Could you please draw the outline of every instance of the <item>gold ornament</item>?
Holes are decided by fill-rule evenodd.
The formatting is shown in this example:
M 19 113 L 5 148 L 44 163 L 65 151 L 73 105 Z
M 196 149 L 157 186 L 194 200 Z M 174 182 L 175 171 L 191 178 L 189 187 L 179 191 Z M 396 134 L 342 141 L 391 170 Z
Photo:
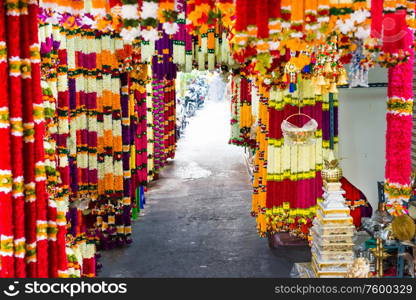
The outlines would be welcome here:
M 317 84 L 320 86 L 326 85 L 326 83 L 325 79 L 323 75 L 319 75 L 318 77 Z
M 346 71 L 343 67 L 341 70 L 340 76 L 339 76 L 337 84 L 340 85 L 344 85 L 348 84 Z
M 415 235 L 415 224 L 412 218 L 407 215 L 401 215 L 403 216 L 398 216 L 393 218 L 392 225 L 392 232 L 395 238 L 399 239 L 401 241 L 405 241 L 412 240 Z
M 328 73 L 332 73 L 332 68 L 330 63 L 328 61 L 325 65 L 324 70 L 324 72 Z
M 371 251 L 376 258 L 376 273 L 379 278 L 384 276 L 383 262 L 384 260 L 385 259 L 390 256 L 384 249 L 382 240 L 381 238 L 377 238 L 376 243 L 376 248 L 372 248 Z
M 337 87 L 335 83 L 331 83 L 329 91 L 331 93 L 336 93 L 338 92 Z
M 329 155 L 328 159 L 324 160 L 324 167 L 322 171 L 322 178 L 327 182 L 339 182 L 339 180 L 343 177 L 342 170 L 339 165 L 339 162 L 335 157 L 333 150 L 329 151 Z

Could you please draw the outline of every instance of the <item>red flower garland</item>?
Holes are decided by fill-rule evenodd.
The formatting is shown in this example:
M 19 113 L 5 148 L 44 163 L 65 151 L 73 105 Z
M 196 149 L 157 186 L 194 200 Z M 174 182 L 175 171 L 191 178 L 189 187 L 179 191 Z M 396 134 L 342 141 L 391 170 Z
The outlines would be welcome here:
M 67 74 L 67 51 L 65 47 L 61 47 L 58 51 L 58 59 L 59 63 L 58 68 L 58 95 L 57 104 L 58 126 L 57 142 L 58 160 L 57 168 L 59 172 L 61 181 L 62 195 L 64 201 L 69 201 L 70 172 L 68 160 L 69 113 L 69 96 Z M 62 224 L 66 221 L 66 216 L 61 215 L 58 225 L 58 233 L 57 237 L 58 245 L 58 270 L 61 274 L 61 276 L 65 276 L 68 266 L 68 262 L 66 252 L 66 238 L 67 230 L 66 225 Z M 62 42 L 66 43 L 66 36 Z
M 236 20 L 235 29 L 237 32 L 241 32 L 247 30 L 248 23 L 248 19 L 249 9 L 248 11 L 249 4 L 249 0 L 237 0 L 236 5 Z
M 268 8 L 268 0 L 258 0 L 254 3 L 256 3 L 256 16 L 257 34 L 257 38 L 262 39 L 268 38 L 269 36 L 269 14 L 270 12 Z
M 40 68 L 40 60 L 38 34 L 38 7 L 37 3 L 32 1 L 29 6 L 29 22 L 30 26 L 29 43 L 32 55 L 31 59 L 32 67 L 32 93 L 33 101 L 34 123 L 34 131 L 35 163 L 36 197 L 36 204 L 37 222 L 36 226 L 37 236 L 37 272 L 37 277 L 48 277 L 48 252 L 47 229 L 47 209 L 48 203 L 47 199 L 46 184 L 45 165 L 44 161 L 45 157 L 44 146 L 45 126 L 45 122 L 43 114 L 42 94 L 40 77 L 41 73 Z
M 33 100 L 33 95 L 31 87 L 33 83 L 31 76 L 29 47 L 30 43 L 28 34 L 30 29 L 28 12 L 21 11 L 21 15 L 20 40 L 22 64 L 22 97 L 20 100 L 22 106 L 23 126 L 23 153 L 17 154 L 19 159 L 23 159 L 25 193 L 24 202 L 23 199 L 18 199 L 23 202 L 26 207 L 26 213 L 31 223 L 27 233 L 28 236 L 31 240 L 29 244 L 33 244 L 36 240 L 36 208 L 35 157 L 34 138 Z M 28 251 L 29 260 L 28 273 L 28 277 L 37 277 L 36 265 L 37 255 L 36 251 L 32 252 Z M 14 217 L 18 217 L 17 212 Z M 22 225 L 25 223 L 23 218 Z M 19 238 L 17 235 L 14 239 Z M 17 198 L 14 202 L 18 202 Z M 21 215 L 24 218 L 24 214 Z M 16 154 L 15 152 L 12 157 Z M 18 156 L 23 155 L 23 157 Z
M 9 99 L 10 95 L 8 89 L 8 82 L 7 78 L 9 78 L 8 69 L 6 39 L 10 39 L 9 35 L 10 31 L 6 31 L 6 26 L 5 15 L 6 17 L 5 5 L 0 5 L 0 78 L 3 78 L 0 81 L 0 111 L 1 117 L 0 136 L 2 143 L 2 147 L 0 147 L 0 179 L 0 235 L 1 240 L 0 247 L 0 256 L 1 262 L 0 277 L 15 277 L 14 268 L 13 245 L 12 241 L 13 233 L 12 223 L 13 217 L 11 187 L 12 174 L 11 169 L 11 146 L 10 135 L 11 131 L 9 121 Z M 13 50 L 12 55 L 17 50 Z M 10 20 L 7 20 L 7 26 Z
M 380 38 L 381 36 L 382 24 L 383 24 L 382 20 L 383 16 L 383 0 L 371 0 L 371 21 L 372 19 L 371 26 L 371 36 L 375 38 Z

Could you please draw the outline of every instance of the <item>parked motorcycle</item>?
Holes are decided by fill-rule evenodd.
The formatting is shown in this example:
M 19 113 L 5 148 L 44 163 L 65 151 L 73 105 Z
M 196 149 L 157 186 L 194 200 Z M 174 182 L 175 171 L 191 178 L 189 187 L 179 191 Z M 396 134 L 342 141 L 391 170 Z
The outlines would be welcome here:
M 176 105 L 176 135 L 179 139 L 184 133 L 185 129 L 189 122 L 188 119 L 194 116 L 197 110 L 203 108 L 208 91 L 208 84 L 205 79 L 206 78 L 198 77 L 187 83 L 188 84 L 187 89 L 183 97 L 178 97 Z
M 187 119 L 188 118 L 190 118 L 194 116 L 198 107 L 198 96 L 192 90 L 188 90 L 186 94 L 185 93 L 184 103 L 183 103 Z
M 177 97 L 176 114 L 176 135 L 178 139 L 183 135 L 186 127 L 188 123 L 186 111 L 184 103 L 184 99 L 178 98 Z

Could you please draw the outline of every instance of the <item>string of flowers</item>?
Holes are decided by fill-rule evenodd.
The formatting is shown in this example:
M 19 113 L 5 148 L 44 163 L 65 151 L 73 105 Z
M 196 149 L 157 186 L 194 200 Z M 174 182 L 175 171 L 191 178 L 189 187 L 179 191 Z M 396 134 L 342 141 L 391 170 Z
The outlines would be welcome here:
M 66 42 L 68 90 L 68 109 L 69 115 L 68 148 L 69 173 L 70 177 L 69 182 L 71 207 L 67 213 L 67 219 L 69 224 L 68 247 L 76 254 L 72 259 L 69 255 L 67 260 L 75 266 L 68 266 L 69 277 L 75 277 L 86 276 L 90 277 L 95 275 L 95 247 L 88 236 L 87 227 L 85 224 L 85 218 L 82 212 L 83 208 L 86 204 L 88 191 L 88 171 L 87 110 L 84 96 L 86 91 L 85 80 L 83 72 L 84 37 L 85 33 L 80 31 L 73 27 L 61 30 L 66 37 Z
M 59 277 L 58 264 L 58 229 L 57 216 L 58 212 L 57 207 L 57 201 L 60 191 L 60 187 L 58 184 L 58 176 L 56 162 L 56 143 L 53 137 L 56 133 L 57 129 L 57 125 L 55 122 L 55 112 L 56 99 L 53 94 L 51 87 L 56 86 L 56 74 L 52 75 L 54 79 L 50 81 L 50 85 L 42 75 L 43 101 L 45 116 L 46 131 L 44 140 L 45 156 L 45 165 L 47 185 L 47 191 L 49 196 L 48 205 L 48 233 L 49 249 L 48 253 L 51 277 Z M 42 68 L 45 68 L 45 62 L 42 58 Z
M 58 272 L 59 276 L 69 276 L 66 252 L 67 248 L 66 237 L 67 230 L 66 229 L 67 224 L 66 215 L 68 210 L 69 200 L 70 178 L 68 141 L 69 131 L 69 102 L 68 81 L 67 70 L 68 72 L 67 61 L 67 42 L 66 35 L 60 33 L 61 29 L 57 26 L 53 26 L 53 33 L 52 37 L 54 41 L 59 44 L 57 64 L 57 103 L 56 107 L 57 111 L 57 133 L 56 135 L 58 170 L 60 177 L 62 192 L 59 198 L 62 199 L 58 205 L 58 242 L 59 252 L 58 257 L 59 265 Z M 60 239 L 65 238 L 64 242 Z
M 164 85 L 164 97 L 163 95 L 164 101 L 164 154 L 165 160 L 169 159 L 167 158 L 173 159 L 175 155 L 176 143 L 176 114 L 175 105 L 176 101 L 175 92 L 175 80 L 165 80 Z
M 240 110 L 241 106 L 240 103 L 241 95 L 240 86 L 241 80 L 240 76 L 237 74 L 233 76 L 231 83 L 231 119 L 230 123 L 231 127 L 231 133 L 229 142 L 230 144 L 241 145 L 242 141 L 240 138 L 240 127 L 239 123 L 240 117 Z
M 175 0 L 160 0 L 159 2 L 158 21 L 163 24 L 162 27 L 165 33 L 169 35 L 172 35 L 177 33 L 179 29 L 179 27 L 177 23 L 176 23 L 178 16 L 178 11 L 176 7 L 175 6 Z
M 144 40 L 148 42 L 152 42 L 156 41 L 159 37 L 158 28 L 157 30 L 158 23 L 157 19 L 158 15 L 159 5 L 159 0 L 143 0 L 141 10 L 140 16 L 142 21 L 141 22 L 142 31 L 141 29 L 141 35 Z
M 113 90 L 112 92 L 113 110 L 112 114 L 113 120 L 113 138 L 114 146 L 113 144 L 114 158 L 114 185 L 115 189 L 114 191 L 115 201 L 117 199 L 115 220 L 116 230 L 120 225 L 121 232 L 117 231 L 117 236 L 115 241 L 116 247 L 125 244 L 124 226 L 122 225 L 123 221 L 123 192 L 124 188 L 123 181 L 123 140 L 122 142 L 123 134 L 122 130 L 121 99 L 122 85 L 117 54 L 118 51 L 123 48 L 123 42 L 118 35 L 114 37 L 114 65 L 112 71 L 112 86 Z
M 387 200 L 387 209 L 389 213 L 395 216 L 407 213 L 407 203 L 411 195 L 411 185 L 410 181 L 411 175 L 411 144 L 413 95 L 412 85 L 413 79 L 414 51 L 412 47 L 407 49 L 410 54 L 408 61 L 389 68 L 388 73 L 388 82 L 387 121 L 386 146 L 385 184 L 384 188 Z M 413 42 L 413 34 L 408 28 L 406 31 L 406 45 L 410 46 Z
M 56 113 L 57 85 L 57 50 L 59 47 L 59 43 L 54 43 L 52 35 L 53 27 L 49 24 L 40 24 L 39 31 L 39 37 L 41 53 L 41 82 L 43 98 L 43 103 L 45 119 L 45 135 L 44 139 L 45 159 L 45 166 L 47 186 L 47 192 L 49 196 L 48 205 L 48 240 L 49 272 L 51 277 L 58 277 L 62 276 L 62 270 L 58 270 L 60 266 L 59 259 L 62 254 L 60 251 L 60 244 L 65 244 L 65 236 L 59 235 L 59 209 L 58 204 L 60 204 L 62 195 L 62 189 L 58 181 L 59 174 L 57 170 L 57 149 L 56 145 L 57 131 Z
M 240 104 L 240 118 L 239 122 L 240 130 L 241 134 L 240 135 L 243 141 L 243 145 L 247 147 L 253 147 L 253 144 L 255 144 L 255 141 L 251 140 L 251 128 L 253 124 L 252 108 L 251 97 L 252 99 L 251 90 L 251 81 L 244 77 L 241 80 Z
M 21 45 L 15 53 L 19 56 L 19 75 L 10 81 L 10 96 L 15 98 L 18 103 L 13 104 L 13 100 L 9 103 L 10 109 L 10 119 L 12 127 L 12 134 L 12 151 L 17 155 L 12 157 L 13 167 L 16 163 L 18 168 L 13 168 L 13 184 L 17 187 L 15 192 L 21 189 L 21 193 L 13 193 L 14 199 L 13 204 L 14 226 L 14 240 L 15 253 L 16 275 L 21 276 L 26 273 L 25 267 L 22 263 L 24 259 L 24 252 L 25 242 L 24 235 L 26 231 L 24 226 L 25 222 L 24 216 L 26 211 L 30 210 L 31 221 L 30 234 L 31 241 L 36 249 L 37 240 L 36 229 L 38 225 L 36 215 L 37 205 L 36 201 L 35 180 L 35 161 L 34 157 L 35 153 L 34 143 L 33 102 L 32 77 L 30 55 L 30 38 L 25 32 L 30 28 L 28 10 L 28 3 L 24 2 L 16 9 L 20 9 L 17 16 L 11 16 L 10 11 L 7 12 L 7 20 L 18 23 L 14 26 L 10 23 L 8 29 L 16 33 L 17 38 L 13 42 Z M 27 276 L 34 277 L 39 274 L 36 269 L 36 251 L 34 257 L 29 263 Z M 12 55 L 13 46 L 9 47 L 10 55 Z M 9 60 L 14 60 L 13 56 Z M 11 41 L 7 41 L 9 45 Z
M 147 124 L 147 129 L 146 133 L 147 137 L 147 174 L 148 172 L 147 178 L 148 183 L 153 179 L 155 172 L 154 164 L 155 146 L 155 142 L 154 109 L 155 109 L 153 101 L 153 89 L 154 85 L 153 80 L 148 80 L 146 86 L 146 102 L 147 112 L 146 116 Z M 148 73 L 149 78 L 151 75 L 151 71 L 149 71 Z M 151 70 L 150 66 L 147 68 Z
M 19 37 L 16 30 L 14 35 L 8 30 L 13 23 L 18 27 L 19 14 L 19 10 L 12 6 L 12 2 L 8 0 L 7 5 L 0 5 L 0 76 L 6 80 L 0 80 L 0 88 L 1 94 L 0 98 L 1 104 L 1 125 L 0 130 L 4 142 L 4 146 L 1 150 L 1 188 L 0 192 L 1 210 L 1 239 L 0 243 L 1 265 L 0 274 L 2 278 L 7 278 L 25 275 L 15 273 L 14 262 L 14 251 L 13 212 L 13 202 L 16 202 L 16 183 L 13 184 L 17 177 L 11 173 L 17 168 L 11 154 L 17 139 L 10 134 L 16 130 L 10 118 L 12 117 L 9 104 L 10 96 L 15 96 L 19 91 L 20 85 L 17 89 L 13 88 L 9 88 L 9 82 L 15 84 L 20 81 L 20 77 L 19 53 L 17 52 L 19 48 L 19 44 L 9 44 L 13 37 L 12 43 Z M 20 163 L 19 169 L 23 170 Z M 23 198 L 23 194 L 19 197 Z M 21 171 L 21 177 L 23 172 Z
M 240 146 L 249 147 L 255 147 L 255 141 L 251 139 L 251 128 L 254 122 L 252 113 L 251 98 L 251 83 L 248 78 L 245 77 L 242 70 L 240 70 L 240 74 L 233 77 L 232 83 L 231 112 L 231 137 L 229 143 Z
M 21 83 L 24 88 L 21 93 L 22 99 L 21 99 L 23 123 L 23 155 L 28 158 L 25 162 L 24 168 L 25 200 L 29 207 L 26 209 L 33 210 L 36 216 L 37 208 L 36 198 L 35 167 L 35 150 L 34 113 L 32 100 L 34 96 L 32 88 L 32 75 L 29 49 L 30 45 L 29 37 L 23 33 L 29 29 L 29 23 L 28 6 L 21 7 L 20 16 L 20 29 L 22 33 L 20 37 L 21 51 L 20 49 L 21 63 Z M 40 272 L 44 278 L 45 276 L 44 270 L 36 270 L 36 266 L 32 264 L 32 268 L 37 276 Z M 39 218 L 36 218 L 36 229 L 39 225 Z M 36 243 L 38 243 L 38 237 L 36 234 Z M 38 252 L 35 256 L 40 256 Z
M 38 35 L 38 26 L 37 22 L 38 12 L 38 7 L 37 2 L 29 2 L 28 10 L 29 22 L 29 32 L 37 33 L 29 35 L 30 58 L 31 64 L 32 90 L 33 104 L 34 138 L 35 177 L 36 185 L 36 203 L 37 225 L 36 230 L 37 236 L 37 277 L 49 277 L 48 252 L 48 233 L 47 235 L 48 223 L 47 213 L 48 209 L 48 199 L 46 189 L 45 156 L 44 148 L 45 122 L 43 110 L 43 103 L 41 86 L 40 71 L 41 65 Z
M 269 127 L 269 114 L 268 110 L 269 90 L 265 88 L 265 87 L 259 79 L 256 83 L 259 89 L 259 97 L 260 95 L 259 104 L 256 133 L 256 150 L 254 159 L 253 180 L 252 209 L 251 213 L 253 217 L 256 217 L 257 229 L 260 236 L 265 236 L 268 231 L 268 222 L 269 220 L 266 215 L 266 208 L 267 182 L 268 148 L 267 138 Z
M 191 0 L 187 2 L 187 20 L 189 20 L 187 27 L 189 31 L 196 35 L 201 35 L 207 33 L 209 28 L 215 28 L 215 18 L 217 17 L 214 11 L 215 4 L 215 0 Z
M 122 135 L 123 151 L 122 155 L 123 169 L 123 191 L 122 210 L 116 218 L 117 232 L 118 237 L 117 239 L 118 247 L 126 243 L 129 244 L 132 242 L 130 235 L 131 235 L 131 222 L 130 218 L 132 199 L 132 186 L 133 182 L 132 171 L 135 170 L 135 165 L 131 166 L 131 158 L 135 153 L 134 143 L 132 145 L 131 130 L 131 116 L 134 112 L 134 106 L 131 112 L 132 107 L 129 92 L 129 75 L 127 72 L 123 72 L 120 76 L 121 86 L 121 106 L 122 128 Z
M 147 182 L 148 170 L 147 172 L 148 157 L 147 148 L 148 144 L 147 131 L 147 105 L 146 101 L 147 97 L 146 92 L 146 85 L 148 82 L 148 65 L 138 63 L 135 70 L 131 74 L 131 84 L 130 107 L 132 111 L 131 118 L 132 125 L 131 130 L 132 154 L 130 164 L 132 171 L 132 182 L 131 197 L 133 202 L 132 209 L 132 219 L 137 219 L 139 211 L 144 207 L 142 192 L 142 188 Z
M 178 30 L 175 35 L 173 42 L 173 62 L 179 66 L 183 68 L 185 65 L 186 60 L 185 57 L 186 27 L 186 0 L 178 0 L 176 3 L 178 14 L 176 21 L 178 28 Z
M 147 144 L 148 140 L 147 135 L 147 105 L 146 101 L 147 97 L 146 92 L 146 84 L 150 81 L 148 78 L 148 73 L 143 70 L 147 70 L 147 65 L 141 65 L 141 78 L 142 78 L 139 82 L 140 86 L 139 93 L 136 101 L 137 105 L 136 110 L 135 108 L 136 114 L 135 114 L 138 123 L 135 132 L 137 133 L 135 142 L 137 146 L 137 152 L 138 156 L 136 160 L 137 175 L 138 175 L 137 181 L 135 185 L 136 189 L 140 186 L 146 185 L 147 181 Z M 144 77 L 144 73 L 146 76 Z
M 123 19 L 123 28 L 120 33 L 121 37 L 127 42 L 131 43 L 140 36 L 140 29 L 139 6 L 139 1 L 135 0 L 122 0 L 122 8 L 121 15 Z
M 154 154 L 153 158 L 154 162 L 154 175 L 158 174 L 160 170 L 163 166 L 164 160 L 164 152 L 163 148 L 164 144 L 163 142 L 164 134 L 164 110 L 163 87 L 163 80 L 157 80 L 153 79 L 153 123 L 154 145 Z
M 223 26 L 228 29 L 231 28 L 233 16 L 235 15 L 236 6 L 235 8 L 234 0 L 217 0 L 215 4 L 217 10 L 220 15 L 220 21 Z M 278 3 L 274 3 L 276 7 L 279 7 Z

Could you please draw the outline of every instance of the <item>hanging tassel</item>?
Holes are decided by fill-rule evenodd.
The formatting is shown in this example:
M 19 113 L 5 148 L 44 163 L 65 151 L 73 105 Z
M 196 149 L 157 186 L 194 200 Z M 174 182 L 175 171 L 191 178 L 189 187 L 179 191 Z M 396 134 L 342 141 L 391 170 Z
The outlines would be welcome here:
M 291 82 L 289 86 L 289 91 L 290 93 L 294 93 L 297 89 L 296 84 L 292 82 Z
M 325 65 L 324 70 L 325 73 L 332 73 L 332 68 L 330 63 L 328 61 Z
M 340 85 L 344 85 L 348 84 L 347 77 L 345 71 L 345 70 L 342 72 L 341 72 L 340 76 L 339 76 L 337 84 Z
M 322 95 L 322 89 L 320 85 L 316 85 L 315 88 L 315 94 L 318 95 Z
M 309 63 L 308 65 L 305 65 L 302 71 L 305 73 L 310 73 L 310 69 L 311 70 Z
M 326 83 L 323 75 L 319 75 L 318 78 L 317 84 L 320 86 L 326 85 Z
M 332 83 L 330 86 L 329 92 L 332 93 L 337 93 L 338 91 L 336 84 L 337 83 Z

